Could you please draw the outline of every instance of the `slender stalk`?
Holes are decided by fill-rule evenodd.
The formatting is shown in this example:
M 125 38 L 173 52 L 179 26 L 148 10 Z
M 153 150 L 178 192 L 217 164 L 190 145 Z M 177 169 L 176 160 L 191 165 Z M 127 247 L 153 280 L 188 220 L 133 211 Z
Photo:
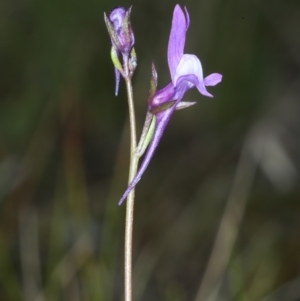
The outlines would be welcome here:
M 132 301 L 132 241 L 133 231 L 134 209 L 134 205 L 135 189 L 132 189 L 131 193 L 128 195 L 126 205 L 125 233 L 125 240 L 124 263 L 124 276 L 125 278 L 124 283 L 124 287 L 125 301 Z M 130 133 L 131 138 L 130 155 L 129 180 L 128 182 L 130 183 L 136 174 L 139 158 L 136 154 L 137 143 L 136 138 L 135 112 L 134 108 L 133 93 L 132 89 L 131 76 L 129 72 L 128 63 L 128 58 L 124 60 L 124 69 L 126 76 L 125 78 L 127 93 L 129 111 Z

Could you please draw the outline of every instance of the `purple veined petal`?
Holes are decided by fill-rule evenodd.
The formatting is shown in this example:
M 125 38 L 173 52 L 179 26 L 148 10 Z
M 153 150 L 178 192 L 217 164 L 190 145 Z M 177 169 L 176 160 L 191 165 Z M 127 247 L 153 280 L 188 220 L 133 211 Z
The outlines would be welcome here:
M 184 54 L 181 59 L 176 69 L 176 70 L 173 81 L 174 86 L 178 86 L 177 82 L 180 77 L 189 75 L 193 75 L 197 77 L 199 81 L 203 81 L 203 72 L 201 63 L 197 56 L 190 54 Z
M 205 96 L 210 97 L 211 97 L 212 99 L 213 95 L 209 93 L 206 89 L 205 85 L 203 81 L 200 81 L 198 85 L 196 86 L 198 90 L 201 94 Z
M 198 85 L 199 83 L 198 77 L 196 75 L 192 74 L 188 74 L 180 77 L 179 77 L 177 81 L 176 92 L 174 99 L 182 99 L 185 93 L 190 89 Z
M 188 28 L 190 23 L 190 19 L 188 11 L 186 7 L 184 7 L 185 12 L 186 16 L 186 31 Z
M 183 54 L 185 42 L 186 34 L 189 22 L 189 17 L 187 12 L 187 18 L 185 17 L 184 13 L 178 4 L 175 7 L 173 14 L 172 25 L 168 45 L 168 63 L 172 80 L 175 74 L 177 66 L 178 65 Z M 186 12 L 188 11 L 185 9 Z
M 218 73 L 214 73 L 204 78 L 204 85 L 207 86 L 214 86 L 222 81 L 222 75 Z
M 198 77 L 194 74 L 186 74 L 188 75 L 184 75 L 178 78 L 177 83 L 177 89 L 180 89 L 183 84 L 186 84 L 185 91 L 185 93 L 188 89 L 193 88 L 193 87 L 198 85 L 199 81 Z
M 158 113 L 156 117 L 157 117 L 156 125 L 152 139 L 149 145 L 143 161 L 133 180 L 131 182 L 121 198 L 118 203 L 118 205 L 121 205 L 127 197 L 128 195 L 131 191 L 136 185 L 138 183 L 149 164 L 153 156 L 162 136 L 165 129 L 175 109 L 177 104 L 180 100 L 178 100 L 173 106 L 165 111 Z

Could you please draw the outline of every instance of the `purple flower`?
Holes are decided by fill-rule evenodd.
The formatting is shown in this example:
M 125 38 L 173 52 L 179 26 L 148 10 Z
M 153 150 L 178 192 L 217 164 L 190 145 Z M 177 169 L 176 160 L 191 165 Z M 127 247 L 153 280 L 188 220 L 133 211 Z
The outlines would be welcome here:
M 122 7 L 116 7 L 109 13 L 109 18 L 104 14 L 105 23 L 106 23 L 109 34 L 111 39 L 112 45 L 116 50 L 116 51 L 125 55 L 129 55 L 130 52 L 134 44 L 134 36 L 131 25 L 130 19 L 131 7 L 126 12 L 126 9 Z
M 154 67 L 152 70 L 152 76 L 151 83 L 154 83 L 154 91 L 152 91 L 148 100 L 148 111 L 153 115 L 156 120 L 153 136 L 146 153 L 143 161 L 136 175 L 119 201 L 119 205 L 124 201 L 130 192 L 138 182 L 148 166 L 166 127 L 172 115 L 175 110 L 189 105 L 181 106 L 182 102 L 180 103 L 186 91 L 194 87 L 196 87 L 203 96 L 214 97 L 207 91 L 206 86 L 213 86 L 222 81 L 222 75 L 218 73 L 214 73 L 204 78 L 201 62 L 195 55 L 183 53 L 184 49 L 186 33 L 190 22 L 189 15 L 186 9 L 184 13 L 180 6 L 176 5 L 174 9 L 171 32 L 169 37 L 168 50 L 168 63 L 172 81 L 163 89 L 156 91 L 157 81 L 157 75 Z
M 121 53 L 125 61 L 129 57 L 135 56 L 135 52 L 133 46 L 135 41 L 133 32 L 130 21 L 131 7 L 126 12 L 126 9 L 122 7 L 115 7 L 110 13 L 108 19 L 104 12 L 104 17 L 108 32 L 111 40 L 112 46 L 111 54 L 113 62 L 115 66 L 115 72 L 116 82 L 115 95 L 119 94 L 118 93 L 118 89 L 120 80 L 120 73 L 123 72 L 121 64 L 119 58 L 120 60 Z

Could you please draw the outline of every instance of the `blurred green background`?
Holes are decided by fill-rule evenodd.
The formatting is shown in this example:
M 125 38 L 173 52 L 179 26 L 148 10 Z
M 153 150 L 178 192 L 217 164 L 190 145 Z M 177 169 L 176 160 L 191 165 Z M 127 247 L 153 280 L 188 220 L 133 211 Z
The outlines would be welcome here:
M 300 300 L 300 191 L 299 187 L 300 141 L 300 0 L 187 0 L 178 4 L 187 6 L 191 20 L 184 52 L 196 54 L 202 61 L 205 76 L 216 71 L 224 75 L 222 83 L 209 89 L 215 99 L 205 98 L 194 89 L 185 94 L 185 100 L 197 101 L 197 105 L 175 113 L 148 169 L 136 188 L 133 259 L 134 265 L 134 300 L 193 300 L 197 301 L 228 300 Z M 157 66 L 159 87 L 164 87 L 170 80 L 166 52 L 175 1 L 139 0 L 118 2 L 98 0 L 74 1 L 1 0 L 0 5 L 0 301 L 89 300 L 123 300 L 123 242 L 125 206 L 118 207 L 117 202 L 126 187 L 129 158 L 129 137 L 127 104 L 124 83 L 120 85 L 120 96 L 114 97 L 114 74 L 110 56 L 110 43 L 103 19 L 103 13 L 118 5 L 126 7 L 132 6 L 132 23 L 135 34 L 138 66 L 134 76 L 134 93 L 139 134 L 144 120 L 152 60 Z

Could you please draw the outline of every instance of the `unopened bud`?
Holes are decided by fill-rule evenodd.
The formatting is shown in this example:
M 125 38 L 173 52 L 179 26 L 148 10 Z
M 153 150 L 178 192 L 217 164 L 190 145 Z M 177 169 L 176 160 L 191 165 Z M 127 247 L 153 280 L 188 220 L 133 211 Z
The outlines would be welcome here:
M 134 44 L 134 36 L 131 25 L 130 18 L 131 8 L 126 11 L 124 7 L 115 7 L 110 13 L 108 19 L 104 13 L 104 16 L 106 25 L 111 39 L 112 45 L 117 51 L 125 55 L 129 55 Z

